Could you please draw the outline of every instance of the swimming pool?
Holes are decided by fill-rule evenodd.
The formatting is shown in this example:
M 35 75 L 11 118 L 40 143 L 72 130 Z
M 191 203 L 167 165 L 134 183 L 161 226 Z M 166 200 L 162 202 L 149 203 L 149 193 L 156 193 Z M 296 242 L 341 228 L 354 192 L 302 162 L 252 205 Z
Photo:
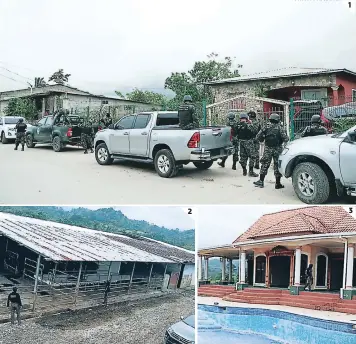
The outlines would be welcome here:
M 279 343 L 298 344 L 356 344 L 356 332 L 351 324 L 319 319 L 294 314 L 282 311 L 254 308 L 224 307 L 205 305 L 198 305 L 198 343 L 201 344 L 234 344 L 244 343 L 255 344 L 275 344 Z

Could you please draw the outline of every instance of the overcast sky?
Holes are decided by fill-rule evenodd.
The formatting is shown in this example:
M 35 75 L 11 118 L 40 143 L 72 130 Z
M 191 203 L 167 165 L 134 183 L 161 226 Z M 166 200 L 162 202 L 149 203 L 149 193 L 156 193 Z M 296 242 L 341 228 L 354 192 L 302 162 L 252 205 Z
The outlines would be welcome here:
M 223 56 L 237 57 L 235 62 L 243 65 L 242 73 L 246 74 L 293 66 L 304 67 L 347 68 L 356 71 L 356 47 L 354 36 L 356 29 L 356 12 L 348 9 L 347 1 L 339 0 L 219 0 L 181 0 L 177 1 L 155 0 L 90 0 L 35 0 L 0 0 L 0 91 L 26 87 L 26 82 L 38 75 L 46 78 L 60 68 L 71 74 L 70 85 L 92 92 L 109 95 L 116 89 L 125 91 L 135 87 L 162 90 L 165 78 L 172 72 L 181 72 L 189 70 L 195 61 L 200 60 L 213 51 Z
M 269 205 L 253 206 L 203 206 L 199 208 L 199 219 L 196 228 L 196 240 L 199 249 L 208 247 L 231 244 L 238 236 L 244 232 L 256 221 L 263 215 L 269 213 L 298 208 L 298 206 L 291 206 Z M 356 207 L 353 207 L 353 217 L 356 218 Z M 349 207 L 345 207 L 345 210 L 349 211 Z
M 172 229 L 176 229 L 177 228 L 181 230 L 194 229 L 195 227 L 195 223 L 194 218 L 190 215 L 188 215 L 188 208 L 177 207 L 173 206 L 122 206 L 118 207 L 114 207 L 114 209 L 121 210 L 123 214 L 132 219 L 140 220 L 144 220 L 150 223 Z M 85 207 L 91 209 L 98 209 L 102 207 Z M 67 209 L 72 208 L 76 208 L 74 207 L 62 207 Z

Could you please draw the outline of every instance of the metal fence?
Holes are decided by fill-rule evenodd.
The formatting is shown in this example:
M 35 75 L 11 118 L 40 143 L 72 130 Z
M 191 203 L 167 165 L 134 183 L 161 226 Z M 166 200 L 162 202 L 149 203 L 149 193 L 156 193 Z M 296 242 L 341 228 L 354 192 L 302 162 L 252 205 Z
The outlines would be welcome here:
M 343 132 L 356 124 L 356 101 L 350 96 L 344 96 L 340 97 L 328 96 L 329 97 L 318 99 L 303 99 L 295 97 L 290 99 L 290 135 L 291 139 L 299 138 L 301 133 L 307 126 L 311 124 L 311 119 L 313 115 L 318 115 L 321 117 L 322 125 L 326 127 L 330 133 Z

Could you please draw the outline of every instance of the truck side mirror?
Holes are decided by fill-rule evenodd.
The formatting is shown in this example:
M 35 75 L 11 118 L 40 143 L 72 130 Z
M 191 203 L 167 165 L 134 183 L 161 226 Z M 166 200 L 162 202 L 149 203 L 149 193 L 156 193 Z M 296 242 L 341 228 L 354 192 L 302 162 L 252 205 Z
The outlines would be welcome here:
M 111 124 L 107 127 L 110 129 L 116 129 L 114 125 L 115 124 Z

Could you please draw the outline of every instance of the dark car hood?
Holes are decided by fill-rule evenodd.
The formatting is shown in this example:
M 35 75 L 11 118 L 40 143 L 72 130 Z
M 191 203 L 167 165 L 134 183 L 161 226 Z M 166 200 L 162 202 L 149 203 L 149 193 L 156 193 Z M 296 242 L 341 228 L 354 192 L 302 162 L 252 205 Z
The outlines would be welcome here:
M 172 330 L 179 336 L 190 341 L 195 341 L 195 329 L 182 321 L 179 322 L 171 326 L 170 329 Z

